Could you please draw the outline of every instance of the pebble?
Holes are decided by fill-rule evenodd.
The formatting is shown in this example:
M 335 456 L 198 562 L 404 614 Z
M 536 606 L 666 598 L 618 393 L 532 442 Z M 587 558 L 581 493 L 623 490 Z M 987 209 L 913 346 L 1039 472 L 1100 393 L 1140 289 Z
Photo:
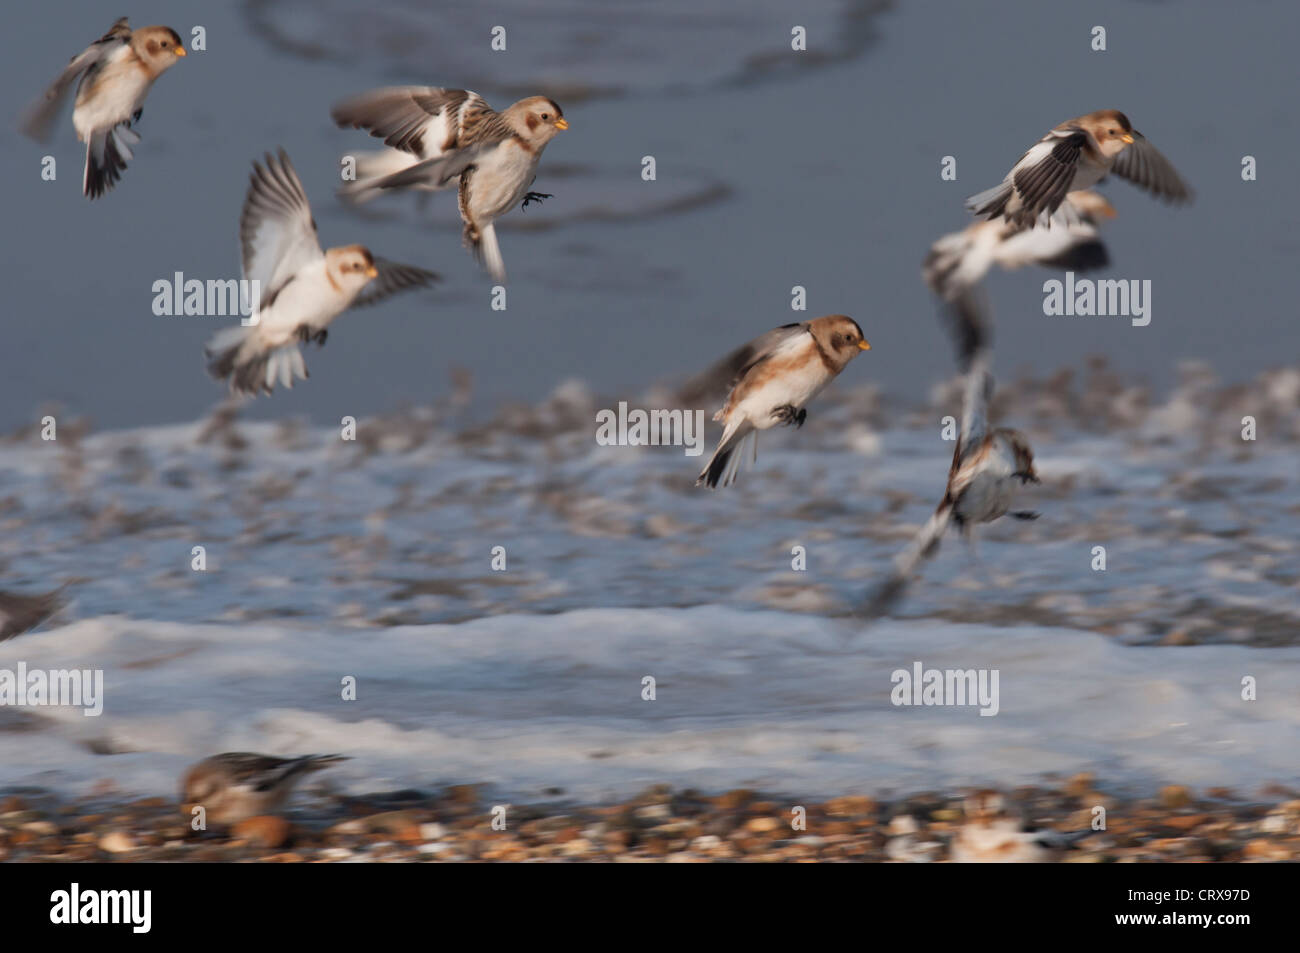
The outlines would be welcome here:
M 914 833 L 918 831 L 919 827 L 914 817 L 905 814 L 896 816 L 889 821 L 888 829 L 891 834 L 901 835 Z
M 62 803 L 46 795 L 17 804 L 0 831 L 0 859 L 9 861 L 101 862 L 105 860 L 211 862 L 665 862 L 947 861 L 952 832 L 964 822 L 955 802 L 961 791 L 924 792 L 878 801 L 853 794 L 822 802 L 790 790 L 780 798 L 739 789 L 714 796 L 657 787 L 616 804 L 518 805 L 510 831 L 489 831 L 479 809 L 457 810 L 448 796 L 378 797 L 366 816 L 367 800 L 339 797 L 332 810 L 294 825 L 280 817 L 253 818 L 227 830 L 196 832 L 177 818 L 175 804 L 125 799 L 106 807 L 103 797 Z M 1027 786 L 1003 792 L 1037 823 L 1060 829 L 1081 829 L 1090 824 L 1093 803 L 1109 804 L 1106 835 L 1087 839 L 1061 859 L 1069 863 L 1300 861 L 1300 800 L 1289 788 L 1230 800 L 1174 784 L 1142 798 L 1101 795 L 1092 776 L 1078 775 L 1052 786 Z M 810 832 L 790 829 L 789 804 L 805 806 Z
M 283 818 L 270 815 L 262 815 L 244 819 L 233 826 L 232 833 L 235 838 L 246 841 L 253 846 L 263 848 L 277 848 L 282 846 L 289 840 L 291 825 Z
M 447 834 L 447 830 L 441 823 L 433 822 L 419 825 L 419 835 L 422 841 L 438 841 L 444 838 Z
M 1283 814 L 1279 813 L 1270 813 L 1259 822 L 1258 829 L 1261 833 L 1284 833 L 1289 832 L 1292 826 L 1292 822 Z
M 113 831 L 101 837 L 98 843 L 99 848 L 106 852 L 115 854 L 124 853 L 134 850 L 136 846 L 130 835 L 120 831 Z

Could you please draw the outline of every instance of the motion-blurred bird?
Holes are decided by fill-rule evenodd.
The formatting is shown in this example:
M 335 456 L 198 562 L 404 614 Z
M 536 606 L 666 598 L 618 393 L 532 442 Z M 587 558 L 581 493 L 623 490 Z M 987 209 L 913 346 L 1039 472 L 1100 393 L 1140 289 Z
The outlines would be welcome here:
M 695 482 L 712 488 L 734 482 L 743 456 L 738 452 L 746 438 L 753 434 L 756 448 L 756 432 L 781 424 L 802 426 L 807 416 L 805 405 L 818 395 L 860 351 L 871 349 L 856 321 L 844 315 L 832 315 L 779 327 L 755 339 L 715 365 L 712 373 L 730 381 L 730 392 L 724 406 L 712 418 L 725 424 L 718 448 Z
M 271 392 L 277 380 L 289 388 L 295 379 L 309 376 L 298 343 L 311 340 L 324 345 L 331 322 L 346 309 L 371 304 L 395 292 L 426 286 L 439 278 L 431 271 L 374 257 L 363 245 L 348 245 L 322 250 L 306 193 L 284 150 L 275 157 L 267 155 L 264 166 L 255 161 L 240 221 L 244 279 L 259 282 L 260 300 L 249 324 L 218 331 L 205 348 L 210 374 L 219 379 L 229 379 L 231 391 L 242 393 Z
M 83 177 L 83 193 L 93 201 L 115 185 L 132 156 L 131 147 L 141 140 L 132 125 L 141 118 L 143 102 L 156 79 L 187 53 L 177 32 L 165 26 L 148 26 L 132 32 L 125 17 L 118 19 L 106 34 L 73 59 L 25 117 L 22 128 L 25 134 L 44 142 L 73 82 L 79 79 L 72 118 L 79 140 L 86 143 L 86 159 Z
M 498 114 L 478 94 L 468 90 L 413 86 L 380 88 L 345 100 L 332 107 L 331 115 L 340 127 L 361 128 L 384 140 L 391 150 L 358 158 L 356 181 L 343 188 L 344 196 L 364 202 L 383 189 L 439 190 L 457 186 L 464 242 L 497 282 L 505 281 L 505 268 L 493 222 L 522 202 L 523 206 L 549 198 L 549 194 L 530 191 L 544 147 L 569 125 L 557 103 L 541 95 L 520 100 Z
M 1003 797 L 995 791 L 980 791 L 967 798 L 964 805 L 967 822 L 958 831 L 951 844 L 950 859 L 952 863 L 1055 863 L 1081 839 L 1094 833 L 1090 831 L 1064 833 L 1051 830 L 1026 830 L 1022 818 L 1009 810 Z
M 1025 435 L 1016 429 L 989 427 L 988 410 L 993 391 L 993 380 L 989 368 L 991 357 L 985 345 L 986 323 L 977 310 L 962 310 L 956 315 L 961 328 L 956 334 L 963 350 L 962 363 L 967 368 L 962 418 L 944 495 L 935 512 L 895 561 L 891 574 L 868 599 L 863 612 L 869 619 L 886 613 L 904 593 L 917 567 L 936 553 L 949 524 L 955 524 L 966 537 L 974 524 L 991 522 L 1005 515 L 1024 520 L 1038 519 L 1037 512 L 1010 510 L 1023 484 L 1039 482 L 1031 449 Z
M 250 817 L 274 813 L 281 809 L 296 784 L 306 775 L 347 759 L 339 755 L 311 755 L 295 758 L 282 758 L 246 752 L 230 752 L 206 758 L 189 768 L 182 781 L 181 798 L 186 808 L 195 805 L 204 807 L 207 819 L 218 823 L 232 824 Z
M 1101 110 L 1065 122 L 1053 129 L 1023 155 L 999 185 L 970 197 L 965 205 L 977 215 L 992 219 L 1001 217 L 1017 225 L 1048 224 L 1069 193 L 1090 187 L 1112 172 L 1131 181 L 1164 200 L 1175 202 L 1189 201 L 1193 195 L 1169 161 L 1134 130 L 1127 116 L 1116 110 Z
M 932 245 L 923 265 L 923 278 L 936 295 L 948 302 L 980 283 L 993 266 L 1011 271 L 1032 264 L 1053 268 L 1080 271 L 1104 267 L 1110 262 L 1107 251 L 1098 234 L 1102 220 L 1116 217 L 1115 209 L 1099 194 L 1089 189 L 1068 194 L 1066 200 L 1070 214 L 1058 209 L 1051 228 L 1019 226 L 1002 220 L 985 220 L 974 222 L 962 230 L 942 236 Z
M 979 285 L 994 265 L 1010 271 L 1031 264 L 1080 272 L 1105 267 L 1110 261 L 1105 245 L 1100 241 L 1098 225 L 1116 214 L 1110 203 L 1095 191 L 1085 190 L 1068 194 L 1065 205 L 1054 214 L 1052 227 L 1016 225 L 1001 219 L 974 222 L 962 230 L 942 236 L 932 246 L 923 263 L 922 278 L 947 307 L 950 329 L 957 341 L 959 354 L 969 355 L 974 345 L 961 337 L 977 324 L 984 325 L 987 306 Z

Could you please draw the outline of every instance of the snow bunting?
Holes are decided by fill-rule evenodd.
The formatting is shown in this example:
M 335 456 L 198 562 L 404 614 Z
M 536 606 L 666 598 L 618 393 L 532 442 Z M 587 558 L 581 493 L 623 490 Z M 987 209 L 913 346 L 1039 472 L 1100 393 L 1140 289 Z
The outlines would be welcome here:
M 312 755 L 296 758 L 281 758 L 245 752 L 231 752 L 209 757 L 192 766 L 186 773 L 182 782 L 181 797 L 184 807 L 203 806 L 207 819 L 218 823 L 233 824 L 249 817 L 276 812 L 281 808 L 297 782 L 307 774 L 348 759 L 339 755 Z
M 368 305 L 398 291 L 425 286 L 439 279 L 433 272 L 376 258 L 362 245 L 339 246 L 322 251 L 306 193 L 284 150 L 276 158 L 267 154 L 264 166 L 255 161 L 240 220 L 244 279 L 260 282 L 260 301 L 251 323 L 218 331 L 205 348 L 210 374 L 219 379 L 228 379 L 233 392 L 255 394 L 260 390 L 270 394 L 277 379 L 288 388 L 295 379 L 309 376 L 298 343 L 312 340 L 323 346 L 332 320 L 349 307 Z
M 22 126 L 24 133 L 40 141 L 48 139 L 53 123 L 74 80 L 78 81 L 72 120 L 79 139 L 87 146 L 82 192 L 93 201 L 114 186 L 132 156 L 131 147 L 141 139 L 131 126 L 141 118 L 143 102 L 156 79 L 187 53 L 177 32 L 165 26 L 148 26 L 132 32 L 125 17 L 117 20 L 106 34 L 73 59 L 36 104 L 29 111 Z
M 48 593 L 30 596 L 10 592 L 0 591 L 0 641 L 4 641 L 34 628 L 61 608 L 62 602 L 60 597 L 63 590 L 61 588 Z
M 518 205 L 550 198 L 549 194 L 530 191 L 544 147 L 569 125 L 557 103 L 543 96 L 524 98 L 498 114 L 473 91 L 417 86 L 381 88 L 341 101 L 330 112 L 339 127 L 364 128 L 391 148 L 386 152 L 360 157 L 356 181 L 343 188 L 344 196 L 363 202 L 384 189 L 437 190 L 457 186 L 464 242 L 497 282 L 505 281 L 504 263 L 495 234 L 494 221 Z
M 1092 831 L 1063 833 L 1051 830 L 1025 830 L 1023 820 L 1007 809 L 1003 796 L 994 791 L 981 791 L 967 798 L 964 805 L 967 821 L 957 833 L 951 844 L 950 859 L 952 863 L 1048 863 L 1058 861 L 1063 853 L 1073 847 L 1074 843 L 1089 835 Z
M 903 593 L 919 563 L 934 556 L 949 525 L 954 524 L 968 537 L 973 524 L 990 522 L 1008 514 L 1022 520 L 1038 519 L 1038 513 L 1010 510 L 1022 484 L 1040 482 L 1035 470 L 1032 451 L 1024 434 L 1011 428 L 989 428 L 988 407 L 993 391 L 993 380 L 989 368 L 991 357 L 985 345 L 986 328 L 982 313 L 962 309 L 957 315 L 962 326 L 957 336 L 966 350 L 961 361 L 967 369 L 962 418 L 944 495 L 937 509 L 895 561 L 893 572 L 868 599 L 863 614 L 874 618 L 888 611 Z
M 1126 116 L 1117 110 L 1101 110 L 1063 123 L 1050 131 L 1016 163 L 1001 184 L 967 199 L 966 206 L 976 214 L 992 219 L 1000 216 L 1017 225 L 1050 224 L 1050 219 L 1070 192 L 1088 188 L 1112 172 L 1170 202 L 1189 201 L 1193 194 L 1169 162 L 1134 129 Z
M 1057 209 L 1051 228 L 1021 226 L 1001 220 L 977 221 L 960 231 L 944 235 L 933 244 L 923 264 L 923 278 L 937 296 L 950 303 L 977 285 L 994 265 L 1010 271 L 1033 264 L 1079 272 L 1104 267 L 1110 263 L 1105 245 L 1100 241 L 1098 227 L 1102 220 L 1115 217 L 1115 209 L 1099 194 L 1089 189 L 1069 193 L 1064 201 L 1069 210 Z
M 1068 194 L 1065 203 L 1052 217 L 1053 227 L 1018 225 L 1001 220 L 979 221 L 958 232 L 944 235 L 933 244 L 923 264 L 922 278 L 946 306 L 946 316 L 961 355 L 967 362 L 976 345 L 964 336 L 979 331 L 987 343 L 988 331 L 983 314 L 988 309 L 978 285 L 995 264 L 1009 271 L 1031 264 L 1080 272 L 1104 267 L 1110 262 L 1105 245 L 1100 241 L 1098 227 L 1103 219 L 1115 217 L 1115 209 L 1099 194 L 1087 189 Z
M 731 385 L 727 401 L 712 419 L 724 423 L 724 431 L 714 454 L 695 482 L 712 487 L 734 483 L 742 456 L 739 451 L 744 439 L 754 433 L 756 455 L 756 432 L 781 424 L 802 426 L 806 418 L 805 405 L 819 394 L 860 351 L 871 349 L 857 323 L 845 315 L 832 315 L 779 327 L 755 339 L 715 365 L 715 373 L 726 376 Z

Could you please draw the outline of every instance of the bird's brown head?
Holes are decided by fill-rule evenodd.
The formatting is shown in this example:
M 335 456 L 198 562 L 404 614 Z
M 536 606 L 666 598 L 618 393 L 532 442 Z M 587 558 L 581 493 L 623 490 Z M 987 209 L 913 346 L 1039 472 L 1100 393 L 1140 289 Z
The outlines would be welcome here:
M 326 253 L 326 266 L 327 274 L 333 284 L 341 291 L 352 294 L 359 292 L 368 282 L 379 275 L 372 253 L 364 245 L 348 245 L 329 249 Z
M 1126 115 L 1117 110 L 1100 110 L 1080 119 L 1080 123 L 1093 137 L 1104 155 L 1111 156 L 1116 155 L 1135 141 L 1137 135 Z
M 824 351 L 840 370 L 861 351 L 869 350 L 870 346 L 858 324 L 851 317 L 836 314 L 817 318 L 809 322 L 809 329 Z
M 183 42 L 175 31 L 165 26 L 150 26 L 134 31 L 131 38 L 131 44 L 136 53 L 154 75 L 159 74 L 187 55 Z
M 506 110 L 516 130 L 526 141 L 535 146 L 543 146 L 561 131 L 568 129 L 569 125 L 559 105 L 547 97 L 537 96 L 521 100 Z

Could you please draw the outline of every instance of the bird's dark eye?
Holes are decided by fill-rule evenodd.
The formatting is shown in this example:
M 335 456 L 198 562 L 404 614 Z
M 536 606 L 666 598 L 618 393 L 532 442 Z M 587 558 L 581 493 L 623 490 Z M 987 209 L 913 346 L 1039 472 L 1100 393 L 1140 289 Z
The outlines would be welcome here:
M 541 115 L 541 119 L 545 121 L 549 121 L 550 117 L 548 113 L 544 113 Z

